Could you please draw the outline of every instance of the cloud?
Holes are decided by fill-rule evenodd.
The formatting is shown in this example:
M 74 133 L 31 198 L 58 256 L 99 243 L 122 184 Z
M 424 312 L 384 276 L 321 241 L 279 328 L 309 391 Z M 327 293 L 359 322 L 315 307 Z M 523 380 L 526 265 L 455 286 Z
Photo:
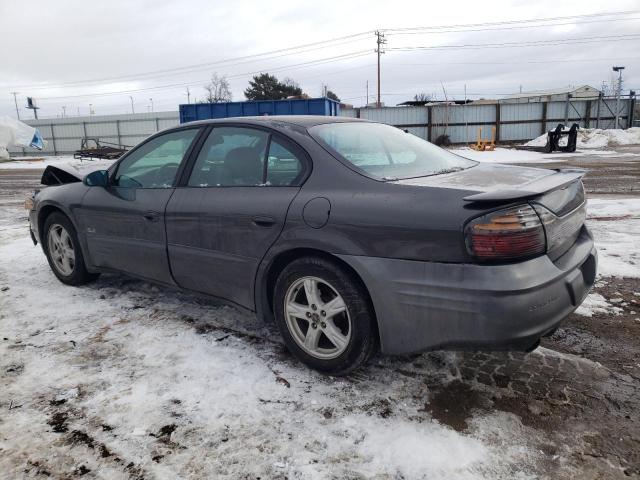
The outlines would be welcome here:
M 501 0 L 490 4 L 465 1 L 438 5 L 418 0 L 398 3 L 354 1 L 286 2 L 138 1 L 114 0 L 104 3 L 34 0 L 28 4 L 4 1 L 0 8 L 3 24 L 2 77 L 0 81 L 0 114 L 14 113 L 12 91 L 18 91 L 21 106 L 29 95 L 38 99 L 42 117 L 59 115 L 63 104 L 69 112 L 87 113 L 91 102 L 97 114 L 122 113 L 130 110 L 129 94 L 133 96 L 138 111 L 146 111 L 152 98 L 156 110 L 176 110 L 178 103 L 186 103 L 186 87 L 188 83 L 192 99 L 204 96 L 202 86 L 214 70 L 229 77 L 235 100 L 241 100 L 251 72 L 272 71 L 279 77 L 293 77 L 312 96 L 319 95 L 325 83 L 341 97 L 357 105 L 365 103 L 366 81 L 371 95 L 375 94 L 375 38 L 372 33 L 291 55 L 209 66 L 188 71 L 133 77 L 128 76 L 256 54 L 377 29 L 492 22 L 503 20 L 554 17 L 609 11 L 633 10 L 637 3 L 623 0 L 591 5 L 583 1 L 580 12 L 572 5 L 546 0 L 537 3 Z M 442 83 L 450 96 L 464 95 L 489 97 L 516 91 L 584 84 L 599 86 L 603 79 L 608 79 L 613 63 L 625 64 L 626 87 L 640 86 L 640 38 L 560 45 L 561 39 L 636 34 L 640 31 L 640 14 L 628 14 L 623 21 L 603 22 L 604 17 L 563 21 L 554 27 L 484 30 L 481 26 L 461 32 L 451 27 L 444 32 L 403 35 L 388 33 L 388 51 L 383 55 L 382 82 L 383 101 L 394 105 L 420 91 L 442 95 Z M 544 40 L 559 43 L 545 46 L 416 50 L 402 51 L 395 48 L 508 43 Z M 313 66 L 298 64 L 364 51 L 371 53 L 355 58 L 337 59 Z M 68 85 L 85 79 L 116 79 Z

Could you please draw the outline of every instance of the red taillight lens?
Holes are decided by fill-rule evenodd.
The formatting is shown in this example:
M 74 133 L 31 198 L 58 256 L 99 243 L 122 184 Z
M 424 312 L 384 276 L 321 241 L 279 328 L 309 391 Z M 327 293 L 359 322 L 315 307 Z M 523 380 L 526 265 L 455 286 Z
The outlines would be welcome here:
M 510 260 L 533 256 L 545 252 L 546 248 L 545 233 L 541 221 L 533 208 L 527 204 L 502 210 L 496 211 L 475 219 L 468 224 L 465 231 L 468 249 L 473 256 L 482 260 Z

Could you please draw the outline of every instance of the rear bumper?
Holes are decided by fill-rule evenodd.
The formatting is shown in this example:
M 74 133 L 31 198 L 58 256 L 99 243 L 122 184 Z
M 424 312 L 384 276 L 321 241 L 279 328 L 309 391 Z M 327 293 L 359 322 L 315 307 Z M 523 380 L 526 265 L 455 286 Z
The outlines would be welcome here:
M 555 261 L 545 256 L 514 264 L 498 265 L 450 264 L 358 256 L 339 256 L 358 272 L 369 289 L 378 321 L 382 351 L 391 354 L 401 354 L 441 348 L 526 350 L 534 345 L 540 337 L 556 328 L 560 322 L 581 304 L 594 283 L 597 265 L 597 255 L 590 232 L 584 227 L 572 248 Z

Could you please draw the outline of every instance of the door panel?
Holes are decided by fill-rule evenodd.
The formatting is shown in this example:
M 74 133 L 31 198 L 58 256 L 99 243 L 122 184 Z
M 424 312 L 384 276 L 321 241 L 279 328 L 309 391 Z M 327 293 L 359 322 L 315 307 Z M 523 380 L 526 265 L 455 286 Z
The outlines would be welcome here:
M 152 280 L 173 284 L 166 251 L 165 208 L 175 189 L 174 184 L 194 141 L 200 131 L 199 127 L 171 131 L 154 137 L 137 147 L 120 161 L 108 187 L 93 187 L 88 190 L 77 213 L 86 242 L 91 263 L 98 267 L 116 269 Z
M 197 157 L 186 186 L 177 188 L 167 207 L 166 218 L 169 260 L 175 280 L 180 286 L 224 298 L 248 308 L 254 308 L 253 290 L 256 271 L 261 260 L 282 231 L 290 204 L 298 192 L 306 166 L 285 140 L 275 138 L 268 132 L 254 128 L 221 126 L 213 128 Z
M 253 308 L 253 285 L 257 268 L 263 256 L 279 235 L 283 228 L 288 207 L 300 187 L 261 188 L 257 187 L 214 188 L 178 188 L 169 203 L 166 213 L 168 250 L 171 268 L 176 282 L 183 287 L 225 298 L 248 308 Z
M 166 251 L 166 238 L 164 222 L 164 208 L 175 189 L 136 189 L 116 187 L 95 187 L 89 189 L 77 214 L 87 242 L 91 263 L 96 266 L 124 271 L 146 278 L 167 283 L 172 283 Z

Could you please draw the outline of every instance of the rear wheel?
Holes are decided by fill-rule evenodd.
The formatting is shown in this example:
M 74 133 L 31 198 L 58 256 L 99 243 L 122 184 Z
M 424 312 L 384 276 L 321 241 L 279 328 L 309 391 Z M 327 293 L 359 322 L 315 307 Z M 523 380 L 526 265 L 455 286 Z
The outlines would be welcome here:
M 274 306 L 276 321 L 288 348 L 295 356 L 310 367 L 322 372 L 337 375 L 345 374 L 365 363 L 374 352 L 377 345 L 377 334 L 374 316 L 365 287 L 348 272 L 335 263 L 320 258 L 310 257 L 296 260 L 283 269 L 275 285 Z
M 53 213 L 46 218 L 44 226 L 45 238 L 43 245 L 49 264 L 53 272 L 59 280 L 66 284 L 73 285 L 79 285 L 87 283 L 96 279 L 99 275 L 88 272 L 86 269 L 84 260 L 75 229 L 69 219 L 64 215 L 60 213 Z

